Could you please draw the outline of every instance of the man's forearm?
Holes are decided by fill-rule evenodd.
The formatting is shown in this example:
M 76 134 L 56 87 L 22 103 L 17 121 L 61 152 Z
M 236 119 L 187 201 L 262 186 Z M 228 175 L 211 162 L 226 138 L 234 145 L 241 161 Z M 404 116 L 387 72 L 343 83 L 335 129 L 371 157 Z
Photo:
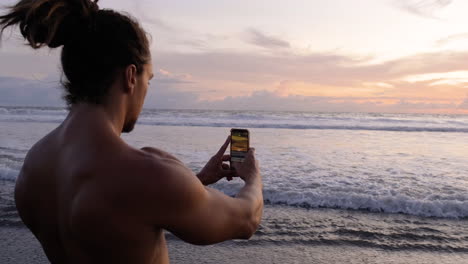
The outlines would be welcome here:
M 245 199 L 249 201 L 254 202 L 257 200 L 262 200 L 263 202 L 262 187 L 262 182 L 260 177 L 256 177 L 255 179 L 245 183 L 244 187 L 240 190 L 236 197 L 241 199 Z
M 247 182 L 243 188 L 239 192 L 236 196 L 236 198 L 242 200 L 245 204 L 245 208 L 247 213 L 246 217 L 256 229 L 260 222 L 262 214 L 263 208 L 263 199 L 262 186 L 262 182 L 260 177 L 256 177 L 254 180 Z

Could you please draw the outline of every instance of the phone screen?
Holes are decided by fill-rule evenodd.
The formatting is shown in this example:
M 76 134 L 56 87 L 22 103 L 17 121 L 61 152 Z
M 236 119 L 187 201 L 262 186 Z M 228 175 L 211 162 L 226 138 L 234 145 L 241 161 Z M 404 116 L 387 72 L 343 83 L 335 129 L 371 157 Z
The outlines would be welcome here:
M 247 153 L 249 149 L 249 131 L 245 129 L 231 129 L 231 162 L 243 162 Z

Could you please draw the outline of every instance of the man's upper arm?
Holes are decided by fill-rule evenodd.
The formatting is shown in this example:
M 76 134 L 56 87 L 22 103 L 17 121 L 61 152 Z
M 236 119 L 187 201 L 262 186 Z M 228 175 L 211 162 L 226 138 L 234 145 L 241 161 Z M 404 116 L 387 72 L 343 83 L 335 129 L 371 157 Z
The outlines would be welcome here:
M 252 216 L 248 201 L 230 197 L 216 190 L 203 186 L 194 173 L 178 161 L 170 159 L 160 160 L 156 159 L 151 170 L 145 172 L 149 180 L 146 184 L 145 191 L 148 200 L 143 202 L 149 204 L 150 215 L 154 216 L 155 226 L 168 230 L 185 241 L 195 244 L 211 244 L 235 238 L 246 238 L 251 236 L 255 228 L 251 222 Z

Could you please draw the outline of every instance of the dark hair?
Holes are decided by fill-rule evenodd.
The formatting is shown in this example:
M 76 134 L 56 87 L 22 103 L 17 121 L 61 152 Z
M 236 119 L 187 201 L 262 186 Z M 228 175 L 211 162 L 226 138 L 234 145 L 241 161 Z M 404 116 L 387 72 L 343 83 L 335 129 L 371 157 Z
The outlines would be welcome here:
M 9 13 L 0 16 L 0 36 L 7 27 L 19 24 L 20 32 L 32 48 L 36 49 L 46 46 L 53 48 L 63 46 L 61 57 L 62 69 L 66 80 L 61 79 L 66 92 L 64 97 L 69 105 L 81 102 L 101 104 L 108 93 L 110 86 L 115 79 L 117 72 L 132 64 L 136 66 L 138 74 L 142 72 L 144 64 L 148 63 L 150 59 L 149 42 L 145 32 L 136 21 L 128 15 L 106 9 L 100 10 L 97 4 L 98 0 L 21 0 L 16 5 L 9 7 Z

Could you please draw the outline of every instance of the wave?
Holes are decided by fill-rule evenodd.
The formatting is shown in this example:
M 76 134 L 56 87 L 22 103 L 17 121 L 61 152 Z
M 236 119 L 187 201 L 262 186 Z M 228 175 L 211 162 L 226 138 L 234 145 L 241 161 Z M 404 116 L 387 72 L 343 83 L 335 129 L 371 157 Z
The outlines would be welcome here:
M 468 121 L 466 117 L 422 115 L 378 114 L 326 113 L 257 112 L 251 111 L 236 111 L 180 110 L 164 110 L 144 109 L 138 121 L 139 124 L 154 126 L 220 127 L 236 127 L 307 130 L 359 130 L 405 132 L 433 132 L 468 133 Z M 64 108 L 40 107 L 0 107 L 0 122 L 14 122 L 59 123 L 64 120 L 68 111 Z
M 403 195 L 397 195 L 393 196 L 385 195 L 380 196 L 356 193 L 327 193 L 304 191 L 289 191 L 285 192 L 277 189 L 264 189 L 263 193 L 265 203 L 276 205 L 284 205 L 297 207 L 314 208 L 324 208 L 354 210 L 362 210 L 371 212 L 386 213 L 398 213 L 426 217 L 449 218 L 468 218 L 468 197 L 451 197 L 451 200 L 447 199 L 426 198 L 421 200 L 411 197 Z M 0 180 L 4 180 L 14 182 L 19 174 L 19 170 L 10 168 L 0 167 Z M 223 184 L 219 184 L 214 187 L 231 196 L 235 196 L 235 190 L 241 187 L 235 188 L 231 185 Z
M 302 190 L 296 191 L 283 191 L 275 189 L 264 189 L 263 193 L 265 203 L 276 205 L 283 205 L 308 208 L 323 208 L 353 210 L 360 210 L 381 213 L 398 213 L 426 217 L 449 218 L 468 218 L 468 197 L 465 199 L 444 200 L 440 199 L 419 199 L 403 195 L 397 195 L 393 196 L 385 195 L 374 195 L 359 193 L 349 193 L 333 192 L 327 193 Z M 221 184 L 216 187 L 228 195 L 234 196 L 233 187 Z
M 278 193 L 265 194 L 265 201 L 274 204 L 284 204 L 292 206 L 297 206 L 309 208 L 331 208 L 340 209 L 363 210 L 372 212 L 393 213 L 399 213 L 427 217 L 452 218 L 464 218 L 468 217 L 468 201 L 446 200 L 417 200 L 413 198 L 401 195 L 399 196 L 376 196 L 361 194 L 347 194 L 344 196 L 333 194 L 323 194 L 315 193 L 278 195 Z
M 270 124 L 233 122 L 225 123 L 200 123 L 190 122 L 182 123 L 171 121 L 161 121 L 157 122 L 145 121 L 140 121 L 139 124 L 159 126 L 177 126 L 200 127 L 224 127 L 229 128 L 234 127 L 255 128 L 288 129 L 311 130 L 362 130 L 379 131 L 402 132 L 440 132 L 463 133 L 468 133 L 468 128 L 442 127 L 422 127 L 400 126 L 370 126 L 348 125 L 307 125 L 297 124 L 299 125 L 291 124 Z
M 178 120 L 170 121 L 154 121 L 140 120 L 137 124 L 155 126 L 166 126 L 189 127 L 211 127 L 230 128 L 234 127 L 253 128 L 282 129 L 305 130 L 332 130 L 377 131 L 400 132 L 433 132 L 456 133 L 468 133 L 468 128 L 446 127 L 400 126 L 373 126 L 351 125 L 316 125 L 294 124 L 283 124 L 243 122 L 238 122 L 234 121 L 230 122 L 205 122 L 205 120 L 201 120 L 198 122 L 179 122 Z M 42 116 L 36 117 L 20 116 L 22 117 L 6 118 L 0 117 L 0 122 L 22 122 L 45 123 L 59 123 L 63 121 L 65 117 L 55 116 Z
M 65 108 L 51 107 L 0 107 L 0 115 L 11 115 L 16 116 L 20 115 L 33 116 L 41 115 L 42 116 L 54 116 L 59 115 L 63 116 L 67 114 L 68 112 Z
M 16 179 L 19 173 L 19 170 L 6 167 L 0 167 L 0 180 L 13 182 L 17 180 Z

